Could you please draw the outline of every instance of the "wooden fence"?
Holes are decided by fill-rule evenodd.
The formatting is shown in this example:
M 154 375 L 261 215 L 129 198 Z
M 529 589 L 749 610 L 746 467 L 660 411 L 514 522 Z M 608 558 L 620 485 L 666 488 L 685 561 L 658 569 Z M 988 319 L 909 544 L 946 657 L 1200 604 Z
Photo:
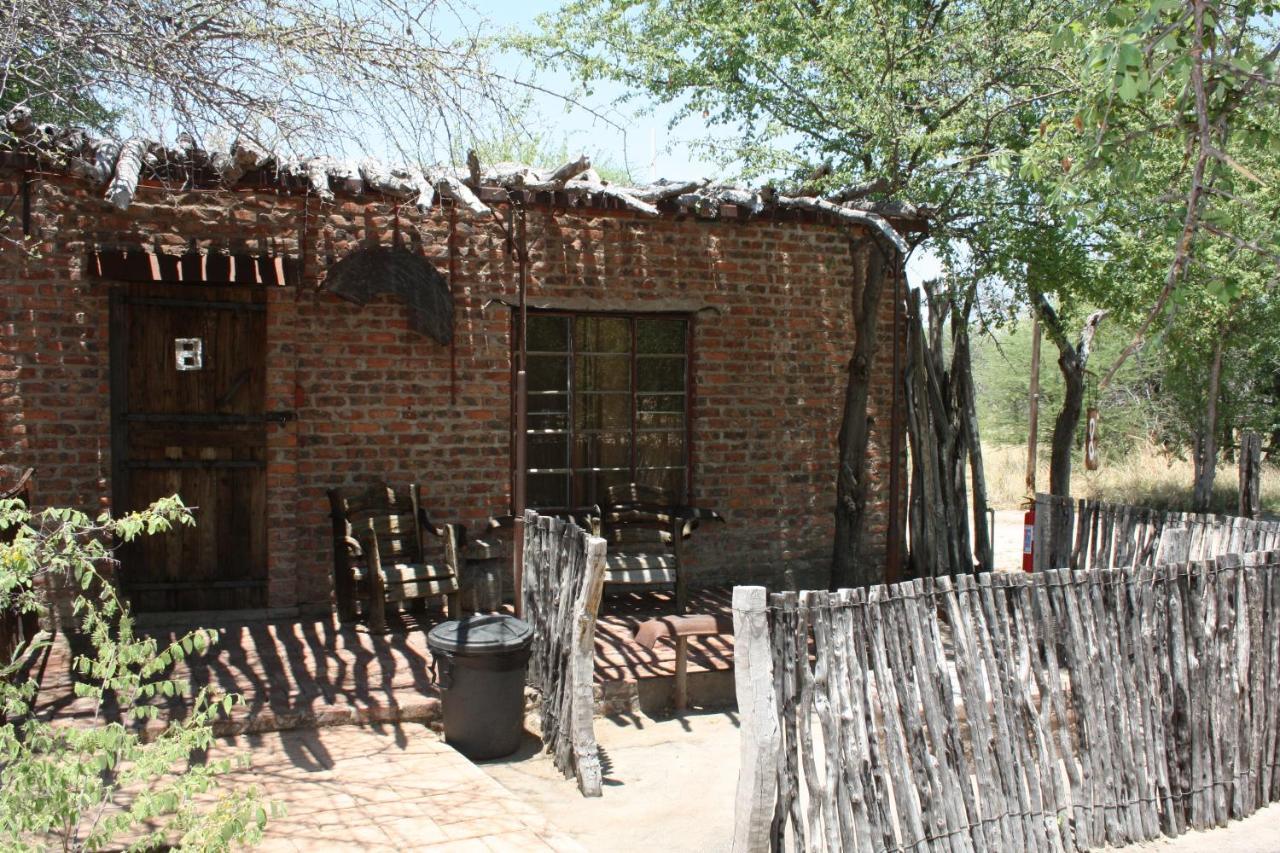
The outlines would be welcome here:
M 743 757 L 737 804 L 735 850 L 978 851 L 1081 851 L 1224 824 L 1280 797 L 1280 552 L 1137 569 L 965 575 L 853 590 L 766 595 L 759 586 L 734 589 L 736 656 Z
M 567 776 L 576 775 L 580 790 L 586 796 L 602 795 L 601 766 L 594 731 L 594 636 L 604 577 L 605 541 L 584 531 L 571 521 L 542 516 L 527 510 L 524 527 L 524 567 L 521 593 L 524 617 L 533 626 L 534 636 L 527 682 L 540 692 L 541 732 L 544 745 L 553 756 L 556 767 Z
M 1077 569 L 1150 567 L 1157 564 L 1212 559 L 1225 554 L 1241 554 L 1280 548 L 1280 522 L 1261 521 L 1235 516 L 1173 512 L 1037 493 L 1034 564 L 1036 571 L 1065 567 Z

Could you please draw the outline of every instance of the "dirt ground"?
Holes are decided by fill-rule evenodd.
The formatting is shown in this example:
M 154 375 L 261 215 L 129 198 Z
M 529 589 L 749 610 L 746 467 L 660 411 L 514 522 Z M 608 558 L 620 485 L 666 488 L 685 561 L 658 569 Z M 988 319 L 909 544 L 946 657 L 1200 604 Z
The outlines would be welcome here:
M 1177 838 L 1160 840 L 1119 848 L 1129 853 L 1217 853 L 1277 853 L 1280 849 L 1280 804 L 1273 804 L 1240 821 L 1233 821 L 1225 827 L 1201 832 L 1189 832 Z
M 601 798 L 587 799 L 580 795 L 574 781 L 563 779 L 548 756 L 538 753 L 538 740 L 529 734 L 521 750 L 508 759 L 481 763 L 477 766 L 593 853 L 658 849 L 668 853 L 729 851 L 732 834 L 733 809 L 739 762 L 738 720 L 734 712 L 708 712 L 658 720 L 646 716 L 598 718 L 595 729 L 605 763 L 604 793 Z
M 995 515 L 995 525 L 993 533 L 994 557 L 994 568 L 999 571 L 1021 571 L 1024 538 L 1024 510 L 996 510 Z
M 504 760 L 480 763 L 479 767 L 550 823 L 594 853 L 630 853 L 637 850 L 661 849 L 666 853 L 727 851 L 730 847 L 739 756 L 739 725 L 734 712 L 707 712 L 657 720 L 645 716 L 597 719 L 596 730 L 605 760 L 605 789 L 601 799 L 582 799 L 573 781 L 562 778 L 547 755 L 540 754 L 537 738 L 528 734 L 520 751 Z M 1280 853 L 1280 803 L 1224 828 L 1117 848 L 1130 853 Z

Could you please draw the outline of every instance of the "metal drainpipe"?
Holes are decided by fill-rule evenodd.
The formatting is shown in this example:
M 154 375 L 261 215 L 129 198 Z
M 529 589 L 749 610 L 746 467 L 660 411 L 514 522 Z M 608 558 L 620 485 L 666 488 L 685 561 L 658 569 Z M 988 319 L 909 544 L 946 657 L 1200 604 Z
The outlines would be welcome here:
M 522 594 L 524 541 L 524 515 L 527 504 L 527 310 L 528 263 L 525 210 L 522 206 L 515 209 L 518 215 L 515 251 L 517 255 L 520 321 L 518 330 L 519 344 L 517 355 L 515 469 L 513 504 L 513 567 L 515 615 L 523 616 Z

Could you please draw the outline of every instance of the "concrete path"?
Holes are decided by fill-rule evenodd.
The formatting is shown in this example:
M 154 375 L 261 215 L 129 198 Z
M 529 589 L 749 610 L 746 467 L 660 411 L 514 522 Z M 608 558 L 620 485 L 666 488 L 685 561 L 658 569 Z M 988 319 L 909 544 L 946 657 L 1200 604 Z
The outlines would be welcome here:
M 438 735 L 418 723 L 371 727 L 346 726 L 233 737 L 219 742 L 215 755 L 251 748 L 252 767 L 226 775 L 224 784 L 257 786 L 264 796 L 285 806 L 288 813 L 269 822 L 261 851 L 361 850 L 366 851 L 580 851 L 582 847 L 558 829 L 537 809 L 511 793 L 439 739 Z
M 520 752 L 510 758 L 478 766 L 594 853 L 645 851 L 715 853 L 729 850 L 732 834 L 734 801 L 739 762 L 739 739 L 735 712 L 707 712 L 660 720 L 640 716 L 597 719 L 595 730 L 605 759 L 605 783 L 603 797 L 587 800 L 579 794 L 575 781 L 563 779 L 548 756 L 539 754 L 538 740 L 530 734 Z

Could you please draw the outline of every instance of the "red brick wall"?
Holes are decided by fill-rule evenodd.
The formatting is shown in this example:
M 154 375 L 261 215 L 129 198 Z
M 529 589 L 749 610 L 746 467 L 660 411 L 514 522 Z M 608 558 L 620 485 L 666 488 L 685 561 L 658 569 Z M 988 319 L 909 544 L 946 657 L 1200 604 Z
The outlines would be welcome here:
M 111 283 L 85 279 L 83 268 L 88 247 L 146 246 L 166 250 L 306 252 L 305 286 L 272 288 L 268 304 L 268 410 L 296 410 L 297 420 L 269 427 L 270 604 L 322 606 L 330 599 L 330 547 L 325 488 L 382 478 L 421 481 L 432 514 L 479 529 L 485 517 L 510 509 L 511 311 L 492 299 L 516 300 L 518 273 L 497 223 L 459 218 L 456 228 L 455 343 L 452 349 L 408 330 L 404 306 L 385 296 L 361 308 L 313 288 L 326 265 L 365 241 L 417 245 L 448 275 L 449 214 L 437 209 L 425 217 L 373 199 L 322 205 L 268 192 L 207 192 L 172 195 L 145 187 L 127 213 L 114 212 L 83 184 L 46 175 L 33 188 L 32 220 L 41 256 L 25 260 L 7 247 L 0 255 L 5 296 L 0 344 L 0 420 L 3 462 L 37 466 L 36 502 L 98 506 L 109 496 L 107 297 Z M 695 537 L 696 583 L 757 580 L 806 586 L 823 585 L 830 554 L 836 441 L 852 332 L 851 307 L 865 241 L 851 254 L 845 228 L 799 221 L 714 222 L 534 208 L 528 216 L 531 303 L 596 310 L 699 310 L 694 321 L 693 499 L 724 512 L 729 524 L 705 528 Z M 885 298 L 873 396 L 874 530 L 868 541 L 868 560 L 883 557 L 888 487 L 888 436 L 893 300 Z M 17 191 L 10 176 L 0 176 L 0 203 Z

